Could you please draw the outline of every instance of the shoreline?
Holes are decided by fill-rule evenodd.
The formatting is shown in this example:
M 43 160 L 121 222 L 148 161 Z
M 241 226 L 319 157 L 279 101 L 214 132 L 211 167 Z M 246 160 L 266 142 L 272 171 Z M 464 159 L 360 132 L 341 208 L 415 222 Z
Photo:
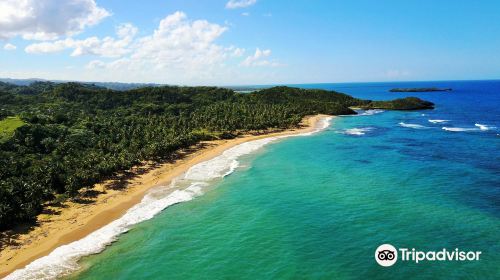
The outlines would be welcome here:
M 312 132 L 316 130 L 318 122 L 327 115 L 316 115 L 303 118 L 300 128 L 291 129 L 278 132 L 270 132 L 258 135 L 245 135 L 234 139 L 209 141 L 183 152 L 185 156 L 172 162 L 159 164 L 156 166 L 137 169 L 138 175 L 131 179 L 104 182 L 95 186 L 92 190 L 99 194 L 89 203 L 66 202 L 63 207 L 58 207 L 49 214 L 40 214 L 38 218 L 39 224 L 27 233 L 22 233 L 10 240 L 17 244 L 5 246 L 0 253 L 0 279 L 16 270 L 24 267 L 33 261 L 47 255 L 60 246 L 82 239 L 97 230 L 123 216 L 130 208 L 139 203 L 148 192 L 155 187 L 162 185 L 168 185 L 175 178 L 185 173 L 188 169 L 197 164 L 211 159 L 221 154 L 228 149 L 243 143 L 260 139 L 278 136 L 284 136 Z M 125 184 L 127 187 L 110 188 L 112 183 Z

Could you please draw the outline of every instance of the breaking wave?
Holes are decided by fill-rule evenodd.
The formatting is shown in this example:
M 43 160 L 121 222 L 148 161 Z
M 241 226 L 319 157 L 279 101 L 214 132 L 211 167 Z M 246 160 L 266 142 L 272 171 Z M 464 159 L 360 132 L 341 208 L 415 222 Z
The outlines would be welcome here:
M 443 130 L 453 132 L 458 132 L 475 131 L 479 131 L 479 129 L 477 128 L 469 128 L 453 127 L 442 127 Z
M 362 128 L 355 128 L 347 129 L 341 132 L 342 134 L 351 135 L 359 136 L 367 134 L 365 133 L 371 131 L 375 128 L 369 127 L 364 127 Z
M 376 109 L 370 109 L 368 110 L 362 111 L 358 111 L 358 116 L 368 116 L 378 114 L 384 112 L 384 110 Z
M 475 126 L 477 127 L 481 130 L 485 131 L 493 129 L 497 128 L 496 127 L 488 125 L 487 125 L 476 123 Z
M 414 124 L 410 124 L 402 122 L 400 122 L 399 125 L 403 127 L 417 129 L 426 129 L 430 127 L 422 126 L 424 125 Z
M 497 128 L 494 126 L 476 123 L 475 126 L 476 127 L 442 127 L 443 130 L 454 132 L 459 132 L 486 131 L 493 130 Z
M 442 123 L 446 123 L 450 121 L 449 120 L 433 119 L 431 119 L 427 120 L 431 123 L 436 124 Z

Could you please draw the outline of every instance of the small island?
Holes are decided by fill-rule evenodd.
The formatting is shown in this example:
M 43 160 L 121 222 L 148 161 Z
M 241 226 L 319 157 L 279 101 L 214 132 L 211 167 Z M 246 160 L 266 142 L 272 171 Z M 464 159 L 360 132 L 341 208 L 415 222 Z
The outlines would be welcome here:
M 402 98 L 389 101 L 363 101 L 367 103 L 357 107 L 363 109 L 375 109 L 396 110 L 413 110 L 430 109 L 434 109 L 434 103 L 427 101 L 421 99 L 416 97 L 405 97 L 407 98 Z
M 429 88 L 394 88 L 389 91 L 391 92 L 439 92 L 452 91 L 452 88 L 440 88 L 433 87 Z

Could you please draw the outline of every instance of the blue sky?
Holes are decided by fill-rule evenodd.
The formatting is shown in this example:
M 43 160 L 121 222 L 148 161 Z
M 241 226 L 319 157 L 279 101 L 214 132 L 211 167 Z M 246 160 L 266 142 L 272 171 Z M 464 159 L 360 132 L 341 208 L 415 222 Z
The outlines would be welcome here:
M 252 0 L 160 0 L 138 1 L 116 0 L 77 0 L 71 1 L 49 0 L 3 0 L 0 4 L 0 77 L 98 81 L 149 82 L 190 85 L 218 85 L 385 81 L 489 79 L 500 79 L 500 1 L 400 1 Z

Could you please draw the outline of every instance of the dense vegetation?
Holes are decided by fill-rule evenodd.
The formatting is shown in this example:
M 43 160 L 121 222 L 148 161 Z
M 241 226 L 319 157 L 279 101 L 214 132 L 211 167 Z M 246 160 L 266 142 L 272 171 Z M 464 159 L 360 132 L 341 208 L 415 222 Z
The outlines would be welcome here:
M 452 91 L 452 89 L 450 88 L 438 88 L 433 87 L 429 88 L 395 88 L 390 90 L 390 92 L 431 92 L 448 91 Z
M 280 87 L 270 88 L 247 94 L 237 93 L 229 89 L 210 87 L 146 87 L 124 91 L 115 91 L 96 86 L 73 83 L 57 84 L 46 82 L 37 82 L 27 86 L 16 86 L 0 82 L 0 120 L 17 120 L 17 126 L 0 144 L 0 228 L 6 228 L 18 223 L 34 219 L 48 201 L 77 197 L 82 189 L 88 188 L 120 171 L 126 170 L 145 161 L 159 161 L 171 158 L 175 152 L 204 140 L 234 137 L 241 133 L 276 128 L 282 129 L 297 126 L 305 115 L 318 114 L 355 114 L 349 107 L 373 104 L 337 92 Z
M 365 109 L 377 109 L 398 110 L 408 110 L 429 109 L 433 109 L 435 105 L 431 102 L 427 101 L 414 97 L 405 97 L 407 98 L 402 98 L 389 101 L 371 101 L 358 107 Z

